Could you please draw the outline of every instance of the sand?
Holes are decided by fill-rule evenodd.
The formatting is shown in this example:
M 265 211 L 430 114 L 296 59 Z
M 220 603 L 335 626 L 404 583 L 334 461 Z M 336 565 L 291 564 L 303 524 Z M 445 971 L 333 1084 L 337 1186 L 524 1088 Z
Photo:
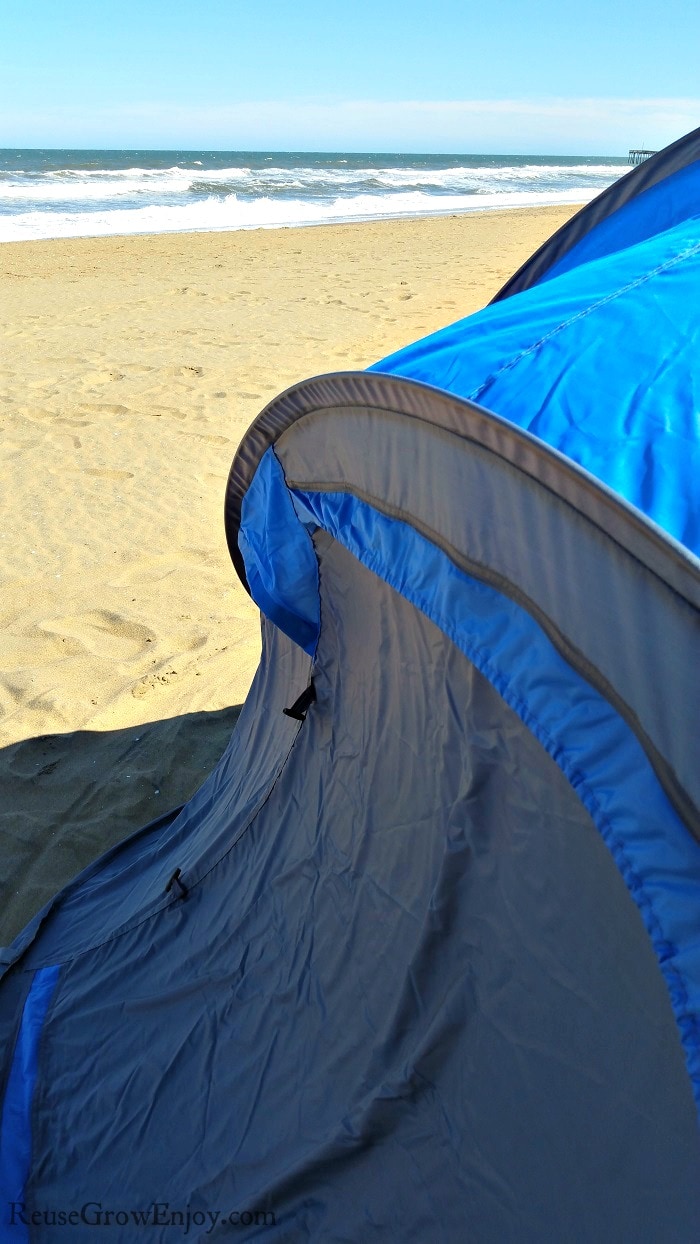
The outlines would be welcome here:
M 482 306 L 530 253 L 574 212 L 569 207 L 302 229 L 10 243 L 0 246 L 0 278 L 4 347 L 0 361 L 2 449 L 0 727 L 0 944 L 6 943 L 57 889 L 106 847 L 188 797 L 208 773 L 225 746 L 259 659 L 259 618 L 229 563 L 222 522 L 223 493 L 231 459 L 247 426 L 273 395 L 307 375 L 360 367 Z

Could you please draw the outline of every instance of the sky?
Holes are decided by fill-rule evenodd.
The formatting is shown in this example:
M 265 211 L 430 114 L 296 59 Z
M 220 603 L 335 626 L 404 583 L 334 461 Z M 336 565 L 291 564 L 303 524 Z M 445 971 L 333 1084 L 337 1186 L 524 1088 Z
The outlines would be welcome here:
M 625 155 L 629 147 L 659 148 L 700 124 L 700 0 L 589 0 L 573 6 L 562 0 L 329 0 L 0 0 L 0 147 L 41 147 L 570 154 Z

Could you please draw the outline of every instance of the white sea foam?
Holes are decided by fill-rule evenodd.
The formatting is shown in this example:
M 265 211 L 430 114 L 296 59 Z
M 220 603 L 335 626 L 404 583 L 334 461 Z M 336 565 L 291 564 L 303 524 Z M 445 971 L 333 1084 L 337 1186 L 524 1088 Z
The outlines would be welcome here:
M 268 228 L 409 216 L 431 216 L 507 207 L 523 207 L 582 203 L 594 197 L 598 189 L 581 183 L 563 190 L 547 189 L 435 195 L 419 191 L 361 194 L 318 201 L 299 198 L 239 198 L 234 194 L 204 197 L 186 203 L 156 204 L 127 208 L 121 207 L 75 212 L 30 210 L 0 217 L 0 241 L 10 241 L 47 238 L 192 231 Z
M 0 201 L 49 203 L 98 201 L 122 197 L 173 193 L 181 194 L 188 189 L 188 184 L 174 179 L 162 177 L 147 182 L 121 176 L 120 180 L 82 182 L 84 181 L 45 178 L 40 181 L 24 182 L 0 181 Z
M 48 177 L 72 178 L 76 179 L 101 177 L 108 178 L 118 178 L 124 176 L 150 178 L 166 175 L 178 175 L 187 176 L 191 175 L 190 170 L 184 169 L 180 166 L 176 165 L 165 169 L 155 168 L 146 168 L 139 166 L 131 166 L 124 169 L 77 169 L 69 168 L 43 172 L 39 176 Z
M 322 176 L 330 182 L 372 180 L 391 186 L 411 184 L 440 187 L 456 185 L 467 187 L 474 185 L 489 187 L 504 182 L 525 182 L 529 183 L 576 178 L 585 181 L 612 181 L 626 170 L 618 165 L 530 165 L 501 167 L 487 165 L 483 166 L 457 166 L 441 169 L 411 167 L 407 168 L 359 168 L 351 171 L 339 170 L 296 170 L 298 175 L 307 174 L 319 181 Z M 288 170 L 265 170 L 265 177 L 278 172 L 282 175 L 288 175 Z
M 125 169 L 56 170 L 33 175 L 18 173 L 0 178 L 0 202 L 36 204 L 108 202 L 113 199 L 175 197 L 221 185 L 221 193 L 242 193 L 256 197 L 274 194 L 293 196 L 294 192 L 322 195 L 342 194 L 357 195 L 367 191 L 399 191 L 409 187 L 441 195 L 467 193 L 482 195 L 518 187 L 534 190 L 584 188 L 600 189 L 625 171 L 618 165 L 535 165 L 455 166 L 441 169 L 413 167 L 361 167 L 356 169 L 318 166 L 279 167 L 272 165 L 259 169 L 243 166 L 193 169 L 176 166 L 165 169 L 132 167 Z

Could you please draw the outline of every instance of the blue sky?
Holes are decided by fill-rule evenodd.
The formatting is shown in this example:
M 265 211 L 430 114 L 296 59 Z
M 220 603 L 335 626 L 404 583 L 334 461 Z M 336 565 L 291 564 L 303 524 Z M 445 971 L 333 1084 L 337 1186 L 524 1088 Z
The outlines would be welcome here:
M 2 0 L 0 54 L 0 146 L 43 146 L 614 154 L 625 154 L 629 146 L 660 147 L 700 123 L 700 2 L 691 0 L 589 0 L 573 7 L 564 0 L 423 0 L 198 0 Z

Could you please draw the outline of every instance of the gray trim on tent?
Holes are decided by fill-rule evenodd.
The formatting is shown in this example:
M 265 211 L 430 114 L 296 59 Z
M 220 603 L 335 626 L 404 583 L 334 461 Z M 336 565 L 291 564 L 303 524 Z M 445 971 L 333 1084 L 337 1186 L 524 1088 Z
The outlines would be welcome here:
M 513 465 L 572 506 L 693 605 L 700 609 L 700 560 L 611 489 L 573 461 L 523 429 L 472 402 L 412 380 L 370 372 L 346 372 L 314 377 L 285 391 L 262 411 L 247 431 L 237 451 L 229 474 L 224 505 L 224 521 L 229 551 L 243 585 L 249 590 L 243 562 L 237 543 L 242 500 L 263 455 L 294 422 L 312 413 L 357 407 L 375 412 L 414 416 L 481 445 Z
M 585 236 L 604 220 L 640 194 L 656 185 L 672 174 L 700 159 L 700 127 L 643 162 L 610 186 L 577 213 L 546 241 L 518 270 L 505 284 L 490 302 L 495 303 L 533 286 Z
M 273 443 L 290 485 L 300 489 L 349 492 L 417 528 L 461 566 L 522 604 L 539 622 L 567 661 L 616 708 L 635 732 L 666 793 L 681 817 L 700 840 L 700 776 L 696 761 L 694 722 L 699 696 L 689 686 L 700 674 L 695 660 L 700 599 L 700 566 L 693 556 L 581 468 L 508 422 L 450 395 L 416 383 L 369 373 L 322 377 L 290 391 L 266 409 L 249 432 L 233 464 L 227 492 L 226 529 L 234 562 L 240 567 L 237 533 L 242 498 L 264 451 Z M 399 461 L 397 454 L 421 465 L 397 480 L 384 464 Z M 446 498 L 461 494 L 466 498 L 463 511 L 444 504 Z M 640 668 L 651 670 L 647 680 L 639 678 Z

